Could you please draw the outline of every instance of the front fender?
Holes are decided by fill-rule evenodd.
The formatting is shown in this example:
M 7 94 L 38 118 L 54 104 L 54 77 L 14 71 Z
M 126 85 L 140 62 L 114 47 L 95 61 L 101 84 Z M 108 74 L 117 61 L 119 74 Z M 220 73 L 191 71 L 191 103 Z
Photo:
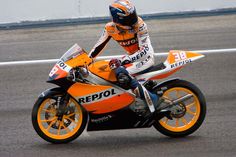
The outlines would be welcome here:
M 53 96 L 58 94 L 62 94 L 67 92 L 62 88 L 58 87 L 56 88 L 54 88 L 48 89 L 44 91 L 39 95 L 39 99 L 52 97 Z

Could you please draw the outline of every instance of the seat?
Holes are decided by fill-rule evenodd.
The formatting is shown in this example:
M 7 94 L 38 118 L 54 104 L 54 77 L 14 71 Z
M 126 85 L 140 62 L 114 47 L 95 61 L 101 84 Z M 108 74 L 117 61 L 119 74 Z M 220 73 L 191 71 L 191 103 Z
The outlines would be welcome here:
M 166 68 L 167 67 L 163 64 L 165 63 L 162 63 L 158 64 L 152 67 L 147 71 L 149 72 L 158 71 Z

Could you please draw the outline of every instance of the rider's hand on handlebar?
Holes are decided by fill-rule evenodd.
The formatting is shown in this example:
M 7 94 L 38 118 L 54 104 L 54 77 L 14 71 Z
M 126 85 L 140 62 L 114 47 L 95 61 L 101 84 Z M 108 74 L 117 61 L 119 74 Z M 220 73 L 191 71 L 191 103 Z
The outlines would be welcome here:
M 109 63 L 109 66 L 111 70 L 112 70 L 116 69 L 122 65 L 128 64 L 131 63 L 131 60 L 129 56 L 126 55 L 122 57 L 121 60 L 117 59 L 111 59 Z
M 111 70 L 117 69 L 117 68 L 121 66 L 121 61 L 117 59 L 111 59 L 109 63 L 109 66 Z

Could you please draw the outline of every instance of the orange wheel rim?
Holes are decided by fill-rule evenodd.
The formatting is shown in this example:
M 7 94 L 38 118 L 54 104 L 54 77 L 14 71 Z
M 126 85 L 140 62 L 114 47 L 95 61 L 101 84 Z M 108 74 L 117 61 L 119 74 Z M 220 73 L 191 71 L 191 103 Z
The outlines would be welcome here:
M 167 90 L 163 95 L 163 97 L 173 100 L 187 94 L 192 94 L 193 96 L 194 97 L 190 99 L 185 102 L 181 103 L 185 105 L 186 112 L 185 113 L 182 117 L 174 118 L 171 120 L 165 117 L 160 120 L 159 122 L 164 128 L 173 132 L 182 132 L 187 130 L 191 128 L 197 121 L 200 115 L 200 103 L 196 94 L 191 91 L 188 89 L 181 87 L 177 87 Z
M 55 103 L 56 101 L 53 99 L 47 98 L 49 99 L 44 100 L 40 107 L 39 108 L 37 116 L 37 120 L 39 127 L 44 134 L 51 138 L 59 140 L 65 139 L 70 137 L 77 133 L 80 128 L 82 124 L 83 118 L 83 114 L 80 105 L 73 99 L 71 97 L 67 105 L 68 108 L 72 109 L 66 113 L 68 114 L 63 115 L 62 120 L 58 120 L 58 118 L 56 115 L 57 109 Z

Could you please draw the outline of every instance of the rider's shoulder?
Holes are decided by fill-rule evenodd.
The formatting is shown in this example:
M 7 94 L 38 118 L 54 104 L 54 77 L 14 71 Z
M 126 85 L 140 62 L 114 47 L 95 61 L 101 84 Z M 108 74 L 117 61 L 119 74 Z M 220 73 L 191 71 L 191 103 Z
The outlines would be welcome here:
M 138 31 L 140 32 L 147 31 L 147 25 L 146 24 L 141 17 L 138 17 Z
M 106 29 L 108 33 L 114 33 L 115 31 L 115 24 L 113 22 L 109 22 L 105 25 L 105 29 Z

